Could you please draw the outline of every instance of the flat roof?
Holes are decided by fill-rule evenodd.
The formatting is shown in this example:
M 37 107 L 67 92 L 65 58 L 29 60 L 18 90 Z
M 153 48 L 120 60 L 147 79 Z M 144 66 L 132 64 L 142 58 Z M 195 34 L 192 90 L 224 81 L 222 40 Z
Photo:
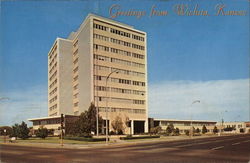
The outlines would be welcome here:
M 34 118 L 28 119 L 28 121 L 32 121 L 41 120 L 53 119 L 57 118 L 61 118 L 60 114 L 59 116 L 46 117 Z M 65 115 L 63 116 L 70 117 L 77 117 L 79 116 L 73 115 Z
M 218 123 L 216 121 L 202 120 L 185 120 L 171 119 L 154 119 L 154 121 L 162 121 L 177 122 L 192 122 L 190 121 L 195 122 L 203 122 L 206 123 L 204 122 L 211 123 Z

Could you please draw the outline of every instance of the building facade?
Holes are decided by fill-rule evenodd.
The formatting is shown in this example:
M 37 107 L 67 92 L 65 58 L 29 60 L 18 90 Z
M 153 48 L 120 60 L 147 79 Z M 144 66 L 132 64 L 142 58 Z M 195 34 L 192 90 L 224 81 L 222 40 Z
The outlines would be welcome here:
M 220 131 L 221 129 L 223 133 L 250 133 L 250 122 L 225 122 L 221 123 L 223 122 L 218 122 L 216 125 Z
M 174 128 L 179 128 L 180 134 L 185 134 L 186 131 L 190 131 L 192 125 L 196 130 L 198 127 L 201 132 L 204 125 L 205 126 L 207 130 L 208 133 L 213 133 L 213 130 L 216 124 L 216 122 L 215 121 L 197 120 L 185 120 L 167 119 L 153 119 L 153 125 L 152 127 L 160 126 L 162 129 L 163 130 L 167 130 L 165 129 L 169 126 L 167 125 L 173 124 Z
M 148 115 L 147 94 L 147 54 L 146 33 L 135 29 L 131 26 L 92 14 L 89 14 L 76 32 L 72 32 L 67 39 L 57 38 L 48 54 L 48 116 L 57 116 L 61 114 L 78 115 L 82 112 L 88 109 L 91 103 L 94 103 L 103 119 L 108 119 L 110 130 L 112 130 L 111 124 L 114 119 L 118 116 L 122 118 L 123 122 L 131 123 L 125 129 L 125 133 L 139 133 L 148 132 L 148 126 L 147 119 Z

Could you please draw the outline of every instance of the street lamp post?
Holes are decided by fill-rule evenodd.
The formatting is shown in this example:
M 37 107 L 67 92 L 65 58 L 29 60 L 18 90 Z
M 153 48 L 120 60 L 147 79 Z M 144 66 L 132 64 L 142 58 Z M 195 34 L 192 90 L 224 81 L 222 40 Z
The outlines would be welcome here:
M 189 135 L 190 133 L 190 138 L 192 138 L 193 134 L 194 130 L 193 132 L 193 126 L 192 122 L 193 124 L 192 116 L 192 112 L 191 110 L 191 115 L 190 126 L 190 130 Z M 196 100 L 192 102 L 191 106 L 192 108 L 192 105 L 196 103 L 200 103 L 200 100 Z
M 108 80 L 113 73 L 119 73 L 119 71 L 117 70 L 112 70 L 114 71 L 110 72 L 106 78 L 106 110 L 105 108 L 106 114 L 106 146 L 108 143 L 108 131 L 109 133 L 108 128 L 108 100 L 109 100 L 107 92 L 108 92 L 108 89 L 107 84 Z
M 223 113 L 226 113 L 228 111 L 226 110 L 222 112 L 221 111 L 221 116 L 222 120 L 221 118 L 221 124 L 219 129 L 218 136 L 221 136 L 222 135 L 222 131 L 224 127 L 223 128 L 224 124 Z

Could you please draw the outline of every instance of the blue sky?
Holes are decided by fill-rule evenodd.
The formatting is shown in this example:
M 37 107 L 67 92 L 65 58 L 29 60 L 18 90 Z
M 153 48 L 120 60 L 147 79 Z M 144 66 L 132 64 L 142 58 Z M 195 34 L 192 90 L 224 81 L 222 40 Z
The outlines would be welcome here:
M 138 19 L 134 16 L 119 16 L 113 19 L 133 26 L 148 33 L 148 60 L 149 102 L 149 115 L 157 118 L 188 119 L 192 115 L 194 119 L 204 119 L 219 120 L 218 113 L 228 121 L 241 120 L 249 120 L 249 19 L 249 0 L 229 0 L 225 1 L 219 0 L 184 0 L 154 1 L 150 0 L 138 1 L 89 1 L 85 1 L 1 1 L 1 35 L 0 54 L 1 74 L 0 97 L 9 97 L 10 100 L 0 100 L 1 125 L 8 125 L 34 117 L 47 116 L 47 54 L 56 37 L 66 38 L 70 32 L 77 29 L 88 13 L 95 13 L 105 17 L 110 17 L 109 8 L 114 4 L 120 5 L 122 11 L 134 10 L 146 11 L 146 15 Z M 208 10 L 210 16 L 179 16 L 172 11 L 175 4 L 187 4 L 192 9 L 197 4 L 200 10 Z M 247 16 L 215 16 L 215 6 L 222 3 L 225 5 L 225 10 L 247 10 Z M 169 16 L 156 16 L 150 17 L 150 10 L 153 5 L 159 10 L 168 10 Z M 201 104 L 190 107 L 192 100 L 202 99 Z M 185 114 L 179 114 L 184 110 Z

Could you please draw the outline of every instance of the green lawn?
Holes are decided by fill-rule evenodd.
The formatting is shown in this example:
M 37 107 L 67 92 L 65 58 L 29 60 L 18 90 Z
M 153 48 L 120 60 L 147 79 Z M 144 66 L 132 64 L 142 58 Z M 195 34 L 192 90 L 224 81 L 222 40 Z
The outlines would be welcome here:
M 38 138 L 30 138 L 23 140 L 18 138 L 16 141 L 18 143 L 52 143 L 59 144 L 61 141 L 62 140 L 58 137 L 48 137 L 44 139 Z M 65 140 L 64 138 L 63 142 L 66 144 L 87 144 L 92 143 L 90 144 L 96 143 L 94 144 L 101 143 L 103 142 L 91 142 L 83 141 L 69 140 Z M 2 142 L 4 141 L 4 137 L 2 136 L 0 136 L 0 141 Z M 8 139 L 7 140 L 8 142 Z

